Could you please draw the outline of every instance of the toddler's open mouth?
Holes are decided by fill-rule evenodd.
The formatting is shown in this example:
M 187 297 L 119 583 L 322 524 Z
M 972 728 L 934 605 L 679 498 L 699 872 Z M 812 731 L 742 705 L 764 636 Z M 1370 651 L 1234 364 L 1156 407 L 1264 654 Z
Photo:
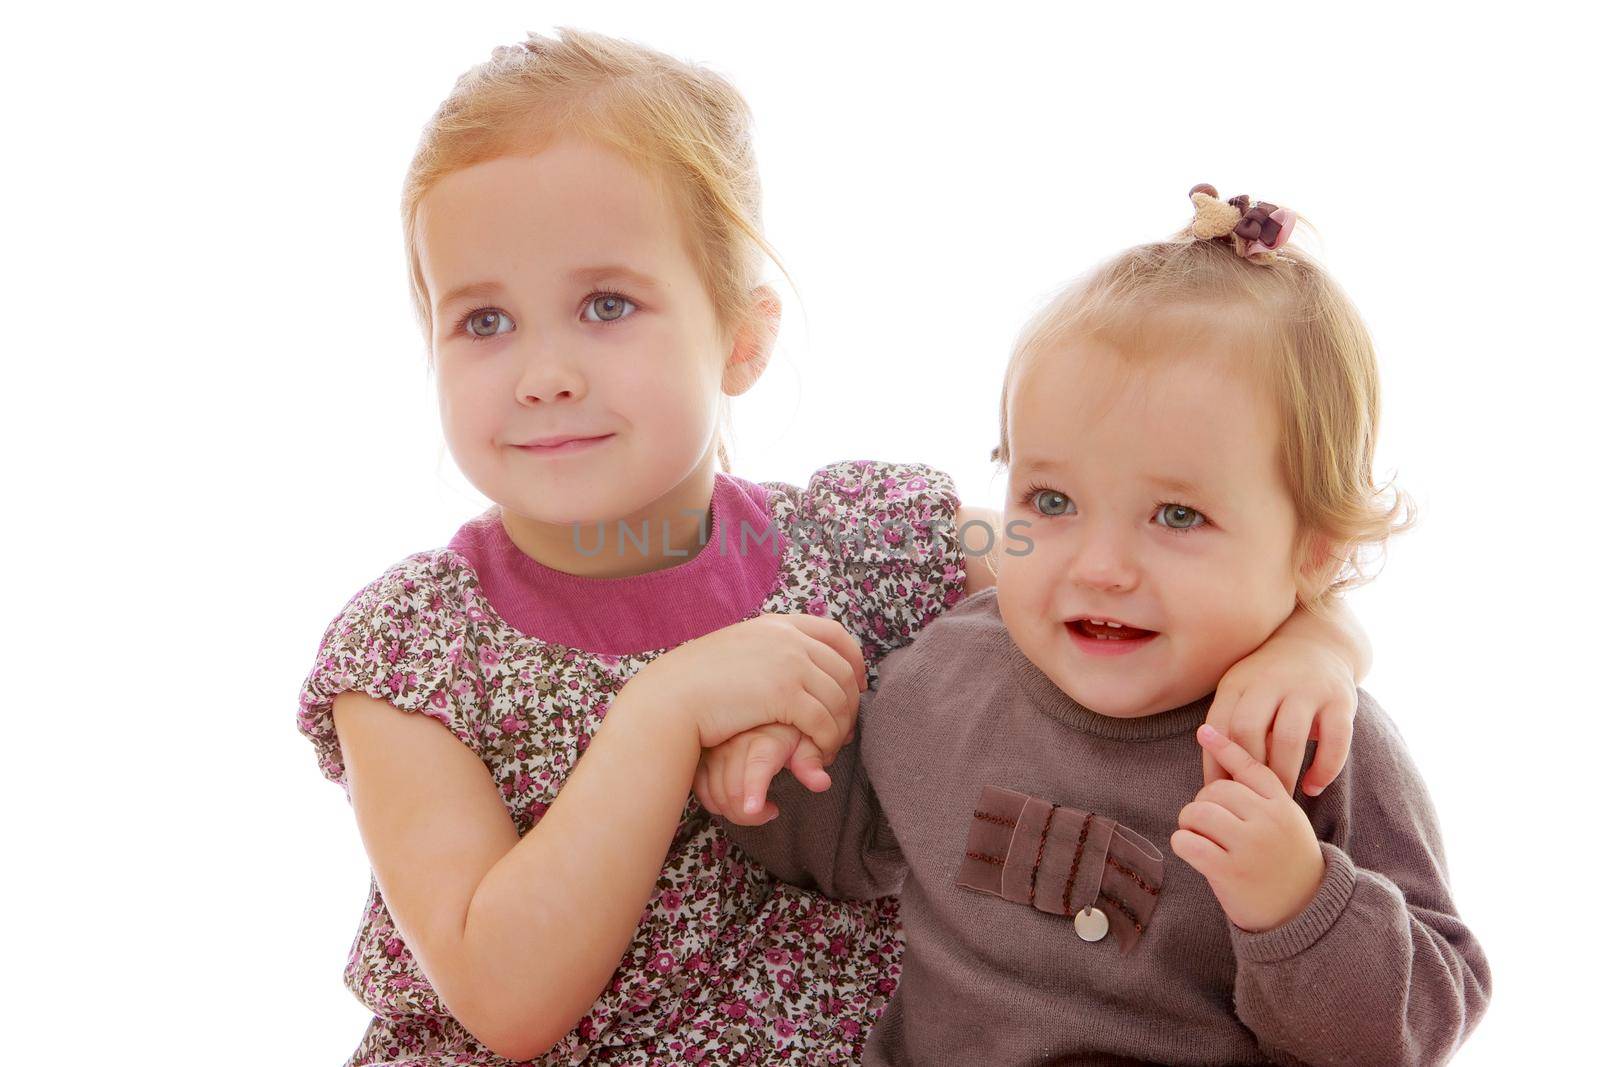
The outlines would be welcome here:
M 1111 619 L 1081 617 L 1066 621 L 1065 625 L 1074 642 L 1081 650 L 1091 654 L 1116 654 L 1134 651 L 1143 647 L 1158 636 L 1158 632 L 1137 627 Z

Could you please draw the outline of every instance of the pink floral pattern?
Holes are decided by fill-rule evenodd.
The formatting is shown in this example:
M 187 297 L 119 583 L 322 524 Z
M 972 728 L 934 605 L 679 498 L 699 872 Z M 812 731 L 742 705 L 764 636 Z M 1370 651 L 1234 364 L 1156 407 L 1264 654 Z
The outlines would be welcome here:
M 858 1063 L 864 1038 L 898 983 L 902 945 L 896 900 L 838 902 L 780 882 L 734 847 L 691 795 L 641 925 L 609 987 L 571 1033 L 537 1062 L 541 1064 Z M 450 549 L 408 555 L 358 592 L 329 625 L 299 697 L 298 729 L 312 741 L 323 775 L 346 786 L 330 705 L 337 693 L 353 689 L 438 720 L 485 762 L 521 835 L 540 821 L 626 680 L 666 649 L 633 656 L 604 656 L 539 640 L 509 627 L 484 597 L 471 565 Z M 948 475 L 919 464 L 849 461 L 825 466 L 804 488 L 767 481 L 769 510 L 787 539 L 778 583 L 759 610 L 835 617 L 861 640 L 873 684 L 878 661 L 963 596 L 965 562 L 955 531 L 956 492 Z M 375 1015 L 348 1065 L 505 1065 L 448 1014 L 395 927 L 374 879 L 344 974 L 346 985 Z M 860 526 L 867 536 L 843 547 L 815 529 Z M 907 531 L 919 558 L 902 555 Z

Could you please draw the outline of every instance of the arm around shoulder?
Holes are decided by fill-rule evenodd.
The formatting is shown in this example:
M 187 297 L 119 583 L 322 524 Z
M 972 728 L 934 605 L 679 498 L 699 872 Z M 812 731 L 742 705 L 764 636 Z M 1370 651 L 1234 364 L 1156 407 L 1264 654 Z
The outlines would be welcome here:
M 969 596 L 995 585 L 996 574 L 989 564 L 987 555 L 968 555 L 965 551 L 966 544 L 983 545 L 993 541 L 992 550 L 997 551 L 1002 539 L 1002 516 L 992 509 L 963 505 L 957 510 L 956 521 L 957 539 L 961 546 L 965 562 L 965 574 L 964 595 Z M 970 542 L 963 532 L 970 522 L 981 524 Z

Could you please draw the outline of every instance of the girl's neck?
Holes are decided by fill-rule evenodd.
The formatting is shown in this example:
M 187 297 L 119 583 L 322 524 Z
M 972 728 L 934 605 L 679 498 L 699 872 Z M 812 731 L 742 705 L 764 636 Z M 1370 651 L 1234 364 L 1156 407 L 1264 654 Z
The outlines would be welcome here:
M 549 569 L 584 578 L 624 578 L 681 565 L 696 556 L 707 543 L 715 477 L 714 461 L 710 456 L 693 473 L 664 496 L 633 513 L 610 520 L 559 524 L 543 523 L 500 507 L 496 509 L 509 540 L 525 555 Z
M 547 566 L 513 543 L 499 508 L 492 508 L 462 526 L 448 546 L 471 565 L 487 604 L 514 630 L 548 644 L 618 656 L 668 648 L 748 618 L 759 611 L 778 584 L 787 541 L 780 526 L 774 524 L 768 492 L 762 485 L 713 471 L 708 534 L 702 547 L 685 557 L 670 557 L 671 564 L 621 577 L 585 576 Z M 695 516 L 675 516 L 688 529 L 694 528 Z M 614 540 L 608 529 L 607 553 L 615 554 Z

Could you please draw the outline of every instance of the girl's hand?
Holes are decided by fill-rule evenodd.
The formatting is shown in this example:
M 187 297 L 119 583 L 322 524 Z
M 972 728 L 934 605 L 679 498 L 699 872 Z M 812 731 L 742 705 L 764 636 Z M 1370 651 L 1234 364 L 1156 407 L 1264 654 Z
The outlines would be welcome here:
M 825 760 L 830 762 L 853 728 L 860 694 L 867 686 L 864 660 L 858 641 L 837 621 L 807 614 L 766 613 L 684 643 L 652 661 L 625 684 L 617 699 L 686 717 L 702 749 L 710 749 L 750 729 L 772 723 L 788 724 L 809 738 Z
M 1198 729 L 1199 742 L 1231 777 L 1204 785 L 1193 800 L 1178 813 L 1179 828 L 1169 839 L 1174 852 L 1206 878 L 1221 907 L 1235 925 L 1250 932 L 1273 928 L 1299 914 L 1314 899 L 1326 871 L 1321 846 L 1306 815 L 1275 774 L 1241 747 L 1206 724 Z
M 1280 633 L 1236 665 L 1221 678 L 1206 721 L 1221 734 L 1238 742 L 1255 762 L 1268 764 L 1291 797 L 1309 740 L 1319 741 L 1314 759 L 1301 786 L 1305 796 L 1316 796 L 1340 773 L 1349 754 L 1356 705 L 1356 684 L 1349 665 L 1337 652 L 1321 642 Z M 1208 785 L 1226 776 L 1212 752 L 1203 752 L 1204 781 Z
M 821 751 L 794 727 L 782 724 L 771 724 L 746 731 L 704 753 L 695 775 L 694 792 L 704 808 L 739 826 L 759 826 L 778 816 L 778 808 L 765 798 L 772 779 L 787 765 L 798 780 L 813 792 L 823 792 L 832 784 Z

